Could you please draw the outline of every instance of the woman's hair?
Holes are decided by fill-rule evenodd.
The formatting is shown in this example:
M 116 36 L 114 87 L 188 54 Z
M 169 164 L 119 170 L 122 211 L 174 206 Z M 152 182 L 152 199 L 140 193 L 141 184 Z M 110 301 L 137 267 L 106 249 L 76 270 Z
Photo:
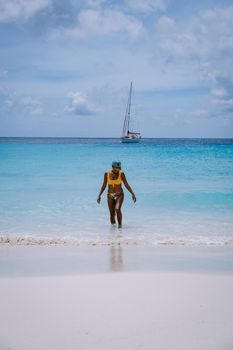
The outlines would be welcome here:
M 112 167 L 115 167 L 121 169 L 121 162 L 119 161 L 113 161 L 112 163 Z

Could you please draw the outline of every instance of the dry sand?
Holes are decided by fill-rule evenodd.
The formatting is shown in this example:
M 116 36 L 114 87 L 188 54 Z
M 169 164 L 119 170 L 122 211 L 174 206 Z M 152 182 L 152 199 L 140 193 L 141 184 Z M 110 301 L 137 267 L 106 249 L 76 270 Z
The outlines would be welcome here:
M 136 349 L 155 350 L 233 350 L 233 274 L 218 274 L 171 272 L 156 272 L 128 272 L 85 274 L 73 276 L 47 277 L 0 277 L 0 350 L 7 350 L 132 350 Z

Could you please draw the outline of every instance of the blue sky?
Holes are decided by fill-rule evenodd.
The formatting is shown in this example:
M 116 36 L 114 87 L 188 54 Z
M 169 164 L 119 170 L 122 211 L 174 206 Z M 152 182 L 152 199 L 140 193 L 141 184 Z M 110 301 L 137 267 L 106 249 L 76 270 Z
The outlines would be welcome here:
M 123 0 L 119 1 L 103 0 L 0 0 L 0 136 L 64 136 L 117 137 L 121 134 L 130 81 L 133 81 L 133 100 L 136 124 L 144 137 L 233 137 L 233 7 L 231 1 L 199 0 L 195 1 L 161 0 Z

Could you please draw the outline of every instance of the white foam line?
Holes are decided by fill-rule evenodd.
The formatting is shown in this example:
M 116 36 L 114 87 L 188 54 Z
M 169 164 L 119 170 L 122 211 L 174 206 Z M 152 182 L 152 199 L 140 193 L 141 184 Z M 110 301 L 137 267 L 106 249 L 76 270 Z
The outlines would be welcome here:
M 113 245 L 117 244 L 122 245 L 138 245 L 143 244 L 157 246 L 165 245 L 168 246 L 233 246 L 233 237 L 206 237 L 202 236 L 194 237 L 189 236 L 187 237 L 165 237 L 159 236 L 147 239 L 145 238 L 136 238 L 122 237 L 110 238 L 100 239 L 102 238 L 83 239 L 72 237 L 66 237 L 62 238 L 58 237 L 33 236 L 27 235 L 22 236 L 16 235 L 0 235 L 0 245 L 8 245 L 12 246 L 21 245 L 89 245 L 96 246 Z
M 66 238 L 42 237 L 36 236 L 38 237 L 32 236 L 20 236 L 0 235 L 0 245 L 100 245 L 123 244 L 136 244 L 140 243 L 140 240 L 132 239 L 122 239 L 118 238 L 112 239 L 81 239 L 70 237 Z

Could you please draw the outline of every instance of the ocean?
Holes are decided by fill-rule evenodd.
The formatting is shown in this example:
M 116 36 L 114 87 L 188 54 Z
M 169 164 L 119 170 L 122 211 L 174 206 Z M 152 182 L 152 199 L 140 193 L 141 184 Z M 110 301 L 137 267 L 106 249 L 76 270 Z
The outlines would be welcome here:
M 121 144 L 117 138 L 2 138 L 0 140 L 0 242 L 40 244 L 66 243 L 81 244 L 108 244 L 116 240 L 125 244 L 182 245 L 233 245 L 233 139 L 142 139 L 140 144 Z M 96 201 L 103 180 L 104 172 L 110 168 L 113 160 L 120 160 L 127 179 L 137 197 L 137 203 L 133 202 L 130 194 L 124 188 L 125 198 L 122 209 L 123 215 L 123 229 L 110 226 L 105 190 L 100 206 Z

